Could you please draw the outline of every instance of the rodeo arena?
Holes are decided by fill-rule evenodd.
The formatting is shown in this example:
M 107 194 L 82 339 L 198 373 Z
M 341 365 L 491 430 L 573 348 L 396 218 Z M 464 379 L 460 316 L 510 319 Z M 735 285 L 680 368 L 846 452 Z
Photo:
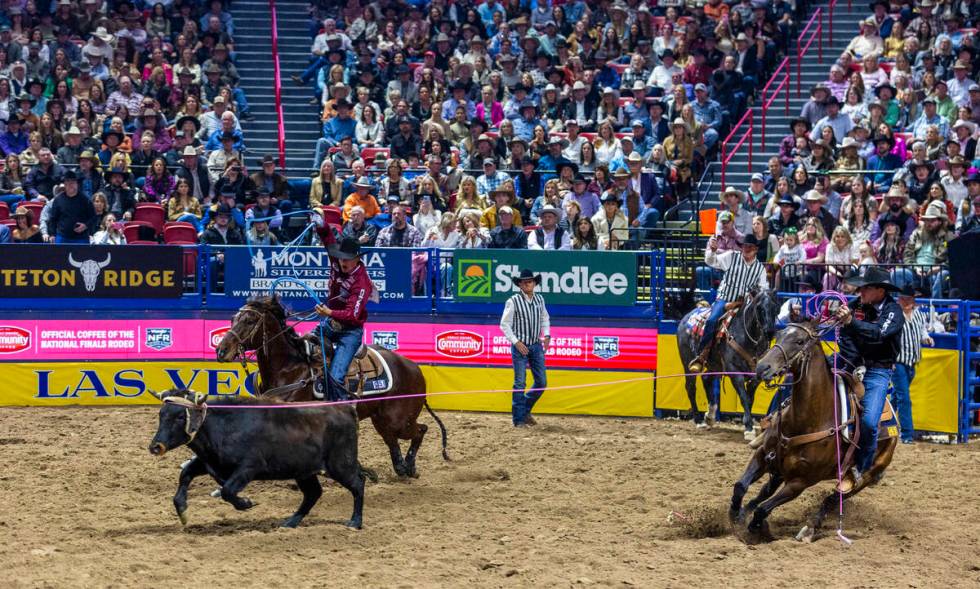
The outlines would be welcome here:
M 980 442 L 980 85 L 980 2 L 967 0 L 426 0 L 0 0 L 0 587 L 559 587 L 585 585 L 661 587 L 980 587 Z

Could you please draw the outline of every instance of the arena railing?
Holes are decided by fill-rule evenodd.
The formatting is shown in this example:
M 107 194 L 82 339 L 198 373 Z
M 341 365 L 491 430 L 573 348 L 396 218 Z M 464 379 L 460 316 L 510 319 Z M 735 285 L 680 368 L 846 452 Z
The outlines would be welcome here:
M 839 0 L 830 0 L 827 7 L 828 37 L 832 45 L 834 38 L 833 34 L 834 28 L 834 13 L 836 5 Z M 822 62 L 822 56 L 821 59 Z
M 745 112 L 741 118 L 732 128 L 729 134 L 721 143 L 721 187 L 725 186 L 726 175 L 727 167 L 732 159 L 743 145 L 747 143 L 748 155 L 748 169 L 751 170 L 753 166 L 753 143 L 754 115 L 754 109 L 750 108 Z M 728 150 L 728 144 L 742 128 L 744 124 L 745 129 L 741 131 L 740 137 L 732 148 Z
M 277 9 L 275 0 L 269 0 L 269 5 L 271 16 L 271 40 L 274 76 L 274 89 L 275 105 L 277 117 L 279 164 L 280 168 L 285 168 L 286 164 L 285 155 L 285 134 L 284 119 L 281 92 L 281 75 L 278 42 Z
M 960 400 L 959 442 L 967 442 L 971 436 L 980 435 L 980 325 L 974 325 L 972 319 L 976 315 L 980 315 L 980 301 L 963 301 L 959 316 L 965 320 L 959 321 L 959 348 L 963 353 L 961 373 L 962 382 Z
M 790 91 L 790 71 L 789 58 L 785 57 L 777 66 L 761 92 L 760 98 L 761 104 L 761 124 L 762 128 L 761 139 L 761 145 L 766 145 L 768 111 L 778 97 L 780 92 L 784 92 L 785 106 L 785 115 L 787 118 L 790 114 L 789 97 Z M 769 89 L 775 84 L 771 95 L 769 95 Z
M 802 60 L 803 56 L 810 48 L 815 40 L 818 45 L 818 62 L 823 63 L 822 53 L 823 41 L 823 8 L 817 8 L 799 35 L 797 42 L 796 64 L 797 72 L 796 80 L 797 84 L 797 98 L 802 97 Z M 804 45 L 804 38 L 807 39 Z

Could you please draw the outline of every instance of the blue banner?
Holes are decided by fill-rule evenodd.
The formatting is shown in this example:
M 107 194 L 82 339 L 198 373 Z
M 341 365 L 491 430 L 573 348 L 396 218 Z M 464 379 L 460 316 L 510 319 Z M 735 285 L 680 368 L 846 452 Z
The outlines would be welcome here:
M 288 249 L 281 247 L 231 247 L 224 249 L 225 261 L 225 275 L 224 296 L 236 299 L 245 299 L 253 296 L 268 295 L 271 284 L 281 278 L 298 278 L 314 289 L 322 300 L 326 300 L 330 269 L 328 254 L 323 247 L 292 247 Z M 412 301 L 413 294 L 424 297 L 428 295 L 424 288 L 425 258 L 427 252 L 396 248 L 363 249 L 361 258 L 377 290 L 379 301 L 376 308 L 384 309 L 387 303 L 399 303 Z M 277 294 L 288 302 L 307 302 L 308 294 L 301 285 L 283 280 L 277 287 Z M 414 265 L 417 273 L 422 273 L 415 282 L 421 290 L 413 293 L 413 256 L 423 256 Z

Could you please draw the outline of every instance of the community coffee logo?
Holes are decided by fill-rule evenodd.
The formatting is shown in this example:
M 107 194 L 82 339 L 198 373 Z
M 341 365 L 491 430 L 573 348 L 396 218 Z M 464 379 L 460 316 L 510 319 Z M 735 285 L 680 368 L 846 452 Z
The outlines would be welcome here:
M 31 335 L 30 331 L 14 326 L 0 326 L 0 354 L 7 354 L 19 352 L 28 349 L 31 344 Z
M 492 288 L 491 275 L 491 261 L 487 260 L 466 260 L 464 259 L 459 262 L 459 277 L 457 293 L 459 297 L 476 297 L 483 298 L 490 297 Z
M 620 338 L 617 336 L 593 336 L 593 354 L 598 357 L 607 360 L 614 358 L 620 355 Z
M 372 334 L 372 344 L 391 351 L 396 351 L 398 348 L 398 331 L 374 331 Z
M 452 358 L 469 358 L 478 356 L 482 354 L 484 350 L 484 337 L 476 333 L 463 330 L 455 330 L 440 333 L 436 336 L 435 345 L 437 353 Z
M 212 330 L 209 335 L 209 343 L 211 348 L 216 350 L 221 341 L 227 333 L 231 330 L 230 326 L 228 327 L 223 327 Z

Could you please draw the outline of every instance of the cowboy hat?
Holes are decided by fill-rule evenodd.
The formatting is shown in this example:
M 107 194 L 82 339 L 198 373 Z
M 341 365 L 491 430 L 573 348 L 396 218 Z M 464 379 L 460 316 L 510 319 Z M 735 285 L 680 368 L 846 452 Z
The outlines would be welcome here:
M 935 200 L 930 202 L 925 211 L 921 216 L 922 219 L 948 219 L 946 207 L 942 201 Z
M 520 274 L 517 276 L 512 276 L 511 279 L 515 285 L 519 285 L 523 282 L 527 280 L 533 280 L 537 284 L 541 283 L 541 274 L 535 274 L 529 269 L 525 268 L 520 271 Z
M 859 148 L 859 143 L 852 137 L 847 136 L 843 140 L 840 149 L 843 150 L 851 148 Z
M 615 194 L 611 192 L 605 192 L 600 199 L 601 204 L 605 204 L 611 202 L 615 203 L 620 206 L 621 204 L 619 197 Z
M 791 194 L 785 194 L 775 203 L 777 206 L 788 205 L 793 207 L 794 211 L 799 209 L 800 203 L 795 200 Z
M 826 196 L 815 190 L 810 190 L 805 193 L 803 200 L 806 201 L 818 201 L 825 204 L 828 200 Z
M 337 259 L 346 260 L 356 259 L 360 254 L 360 247 L 359 242 L 355 239 L 350 237 L 346 237 L 339 243 L 330 244 L 327 249 L 329 256 Z
M 914 298 L 918 295 L 914 287 L 911 283 L 906 283 L 898 292 L 899 297 L 909 297 Z
M 540 210 L 538 216 L 540 217 L 546 214 L 552 214 L 556 216 L 556 218 L 560 218 L 561 214 L 559 209 L 553 205 L 549 204 L 545 204 Z
M 815 275 L 811 273 L 806 273 L 803 277 L 797 284 L 797 288 L 805 286 L 811 289 L 816 293 L 822 292 L 822 285 L 819 279 Z
M 741 202 L 744 198 L 744 193 L 733 186 L 728 186 L 721 194 L 722 201 L 728 194 L 736 194 Z
M 759 248 L 762 242 L 752 233 L 748 233 L 738 240 L 739 247 L 752 247 Z
M 846 279 L 845 282 L 850 285 L 858 288 L 865 287 L 879 287 L 896 293 L 900 289 L 891 282 L 889 271 L 876 266 L 869 266 L 865 271 L 864 276 L 858 276 Z
M 184 122 L 189 121 L 193 123 L 195 130 L 195 132 L 200 130 L 201 126 L 200 120 L 196 117 L 192 115 L 184 115 L 179 118 L 176 123 L 176 128 L 180 130 L 183 126 Z

